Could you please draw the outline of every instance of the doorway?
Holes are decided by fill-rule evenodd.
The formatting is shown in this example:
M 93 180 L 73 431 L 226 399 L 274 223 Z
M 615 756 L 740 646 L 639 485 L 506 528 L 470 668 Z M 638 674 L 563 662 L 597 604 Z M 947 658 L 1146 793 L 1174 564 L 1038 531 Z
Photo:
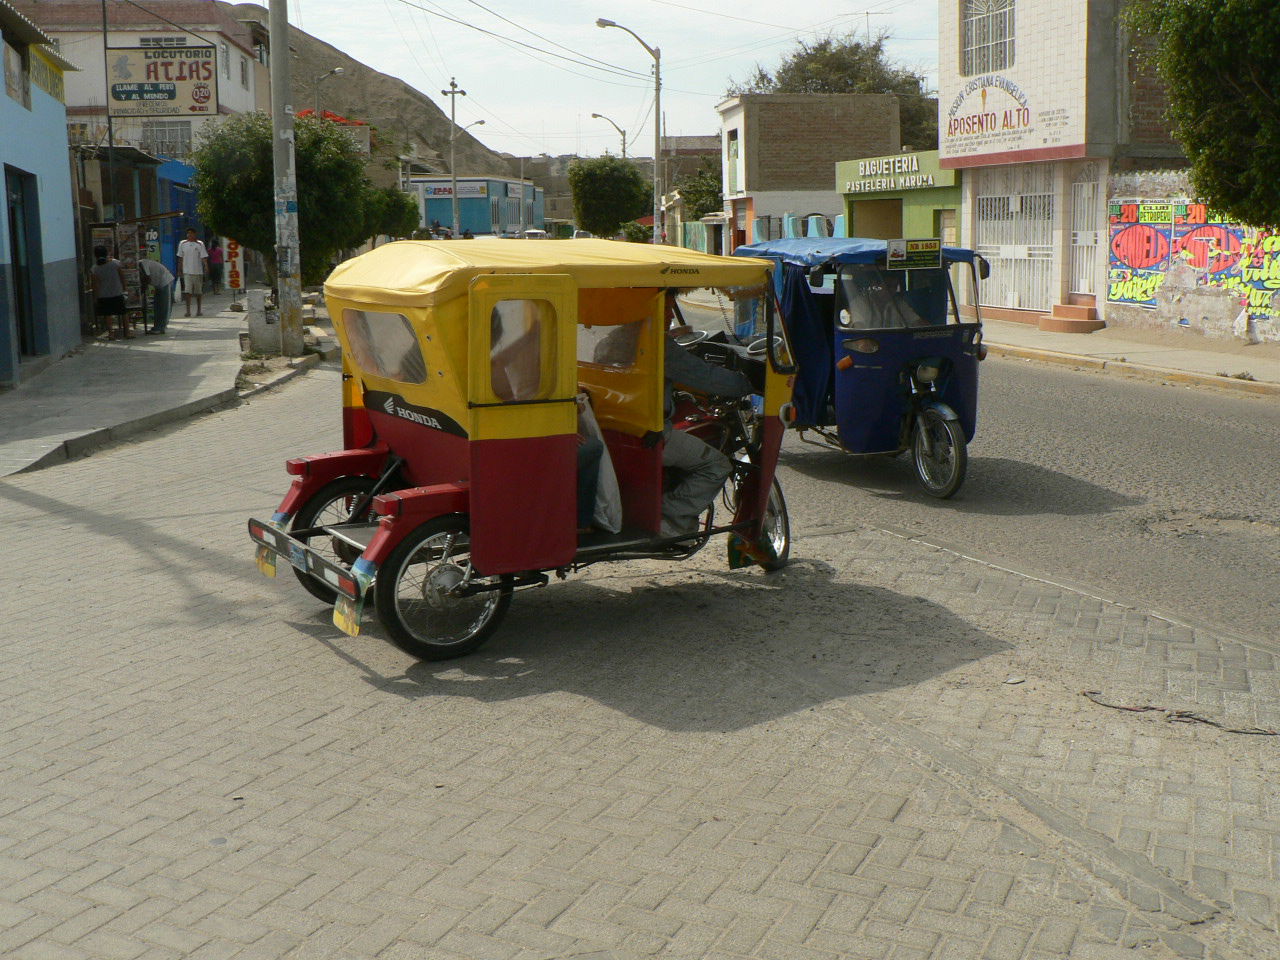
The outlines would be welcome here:
M 902 199 L 898 198 L 868 199 L 858 200 L 853 203 L 853 229 L 850 235 L 872 239 L 895 239 L 903 237 Z
M 36 325 L 37 303 L 43 291 L 43 273 L 39 239 L 35 177 L 7 166 L 4 168 L 6 217 L 11 249 L 11 262 L 14 311 L 13 325 L 20 358 L 39 355 L 40 347 Z

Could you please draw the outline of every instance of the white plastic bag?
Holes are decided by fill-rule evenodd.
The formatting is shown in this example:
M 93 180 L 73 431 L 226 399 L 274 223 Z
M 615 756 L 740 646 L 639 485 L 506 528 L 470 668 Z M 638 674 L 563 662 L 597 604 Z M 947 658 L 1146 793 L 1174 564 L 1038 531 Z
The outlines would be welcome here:
M 604 447 L 599 465 L 593 521 L 596 526 L 611 533 L 619 533 L 622 527 L 622 509 L 619 485 L 608 448 L 587 396 L 581 394 L 588 402 L 579 403 L 579 428 L 583 435 L 598 439 Z

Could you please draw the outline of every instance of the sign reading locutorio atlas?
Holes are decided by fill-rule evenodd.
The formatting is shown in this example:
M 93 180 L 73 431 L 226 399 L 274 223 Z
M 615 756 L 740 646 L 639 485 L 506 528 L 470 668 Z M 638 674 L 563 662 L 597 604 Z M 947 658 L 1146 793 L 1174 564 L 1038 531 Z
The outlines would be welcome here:
M 216 54 L 213 46 L 163 48 L 109 48 L 107 52 L 111 115 L 119 117 L 216 115 L 218 110 Z

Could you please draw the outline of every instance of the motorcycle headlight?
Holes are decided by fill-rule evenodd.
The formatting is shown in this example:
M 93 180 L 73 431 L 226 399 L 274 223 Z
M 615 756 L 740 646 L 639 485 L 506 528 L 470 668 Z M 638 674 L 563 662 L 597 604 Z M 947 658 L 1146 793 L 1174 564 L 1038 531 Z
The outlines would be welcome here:
M 916 367 L 916 377 L 919 382 L 926 383 L 930 383 L 937 379 L 941 370 L 938 365 L 928 364 Z

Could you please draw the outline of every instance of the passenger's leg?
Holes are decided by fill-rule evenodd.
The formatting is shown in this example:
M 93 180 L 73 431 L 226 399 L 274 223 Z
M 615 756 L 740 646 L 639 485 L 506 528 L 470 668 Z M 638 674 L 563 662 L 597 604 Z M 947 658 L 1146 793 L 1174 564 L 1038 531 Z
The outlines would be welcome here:
M 590 526 L 594 512 L 601 458 L 604 452 L 604 443 L 596 437 L 580 437 L 578 446 L 577 485 L 577 523 L 580 530 Z
M 671 536 L 692 531 L 696 528 L 698 518 L 721 490 L 732 469 L 731 463 L 727 457 L 700 439 L 685 432 L 672 429 L 666 433 L 662 465 L 680 471 L 680 477 L 664 495 L 662 534 Z

